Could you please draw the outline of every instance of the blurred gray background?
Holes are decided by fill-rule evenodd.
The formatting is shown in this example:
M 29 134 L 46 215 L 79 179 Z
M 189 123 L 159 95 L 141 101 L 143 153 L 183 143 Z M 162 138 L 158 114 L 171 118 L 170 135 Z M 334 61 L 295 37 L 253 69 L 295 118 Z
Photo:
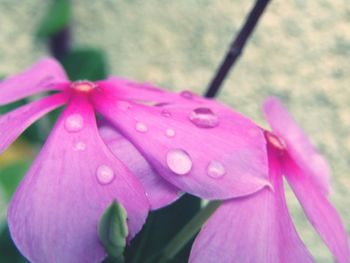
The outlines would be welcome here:
M 249 116 L 259 124 L 267 127 L 260 110 L 261 103 L 267 95 L 277 95 L 284 101 L 297 120 L 310 136 L 312 140 L 330 160 L 333 172 L 331 200 L 340 213 L 350 234 L 350 92 L 349 88 L 350 78 L 350 6 L 348 0 L 299 0 L 285 1 L 277 0 L 272 2 L 234 71 L 227 80 L 219 98 L 239 111 Z M 175 91 L 190 89 L 202 94 L 222 58 L 234 34 L 239 28 L 254 1 L 223 0 L 219 1 L 201 0 L 183 0 L 173 1 L 109 0 L 93 1 L 73 0 L 73 47 L 93 46 L 104 49 L 109 61 L 111 73 L 142 81 L 149 81 Z M 46 0 L 0 0 L 0 77 L 16 73 L 48 53 L 45 45 L 37 41 L 34 36 L 35 29 L 44 15 L 48 4 Z M 332 262 L 331 255 L 306 220 L 294 196 L 288 190 L 288 201 L 293 215 L 303 239 L 318 262 Z M 0 161 L 5 162 L 16 158 L 15 151 L 10 149 Z

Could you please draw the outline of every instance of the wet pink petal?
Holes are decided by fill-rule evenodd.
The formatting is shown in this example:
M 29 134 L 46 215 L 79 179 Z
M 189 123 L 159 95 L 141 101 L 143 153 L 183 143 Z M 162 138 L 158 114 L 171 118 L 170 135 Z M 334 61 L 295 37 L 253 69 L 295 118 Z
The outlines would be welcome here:
M 68 80 L 65 72 L 61 65 L 53 58 L 44 58 L 39 61 L 23 72 L 14 76 L 9 77 L 4 80 L 0 82 L 0 106 L 10 103 L 34 94 L 44 91 L 59 90 L 65 87 L 69 80 Z
M 166 92 L 165 90 L 157 87 L 149 83 L 141 83 L 127 79 L 119 77 L 111 77 L 106 80 L 100 81 L 99 80 L 98 85 L 103 93 L 107 96 L 112 96 L 119 99 L 124 100 L 137 101 L 146 102 L 146 101 L 155 103 L 160 102 L 174 102 L 173 99 L 178 98 L 175 93 Z
M 287 110 L 277 98 L 271 97 L 265 101 L 263 109 L 266 117 L 274 133 L 275 133 L 283 139 L 287 145 L 288 151 L 293 158 L 303 170 L 306 175 L 311 177 L 314 182 L 321 188 L 324 193 L 328 193 L 330 189 L 330 170 L 326 160 L 315 148 L 307 137 L 294 120 Z
M 284 163 L 284 168 L 287 179 L 302 206 L 309 220 L 316 229 L 336 259 L 338 263 L 343 263 L 350 262 L 350 256 L 349 245 L 347 235 L 340 218 L 336 211 L 323 194 L 318 187 L 315 186 L 314 182 L 304 175 L 303 171 L 291 160 L 287 159 Z
M 18 108 L 6 114 L 0 116 L 0 154 L 7 149 L 8 146 L 27 128 L 33 123 L 47 113 L 53 110 L 62 105 L 66 102 L 67 98 L 66 94 L 57 94 L 39 100 L 28 104 Z
M 100 126 L 99 131 L 101 137 L 109 148 L 117 158 L 123 162 L 128 168 L 138 179 L 140 181 L 144 188 L 152 210 L 156 210 L 169 204 L 179 198 L 179 190 L 166 181 L 153 170 L 147 162 L 132 144 L 116 131 L 115 128 L 107 123 L 105 123 Z
M 228 200 L 223 203 L 208 221 L 197 237 L 191 251 L 189 263 L 230 263 L 234 262 L 245 263 L 257 262 L 262 263 L 289 263 L 293 262 L 297 263 L 314 262 L 311 256 L 300 239 L 294 227 L 286 206 L 280 168 L 274 156 L 270 156 L 273 158 L 270 162 L 270 175 L 273 181 L 274 187 L 274 193 L 271 189 L 266 188 L 249 196 Z
M 143 188 L 124 165 L 110 152 L 99 136 L 92 107 L 85 99 L 76 97 L 70 104 L 59 119 L 43 149 L 18 188 L 11 202 L 8 217 L 9 226 L 12 237 L 20 251 L 32 262 L 75 262 L 80 263 L 99 262 L 106 254 L 99 241 L 97 233 L 98 222 L 103 212 L 112 201 L 116 200 L 124 206 L 128 214 L 129 238 L 135 235 L 143 225 L 148 211 L 148 201 L 144 193 Z
M 208 102 L 209 108 L 194 103 L 181 106 L 153 107 L 131 103 L 127 105 L 121 104 L 110 98 L 102 96 L 97 92 L 93 95 L 93 102 L 97 110 L 109 120 L 127 139 L 131 141 L 158 173 L 175 186 L 189 193 L 209 199 L 229 198 L 248 194 L 256 191 L 269 184 L 267 176 L 267 170 L 265 144 L 263 133 L 255 124 L 238 114 L 214 102 Z

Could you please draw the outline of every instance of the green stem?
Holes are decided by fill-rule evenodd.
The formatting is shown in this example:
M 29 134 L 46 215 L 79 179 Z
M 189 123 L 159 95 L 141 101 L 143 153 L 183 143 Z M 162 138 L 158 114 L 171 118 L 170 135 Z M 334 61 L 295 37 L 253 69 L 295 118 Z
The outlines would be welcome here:
M 202 226 L 221 204 L 221 201 L 212 201 L 206 206 L 189 221 L 185 226 L 167 245 L 163 250 L 161 258 L 159 262 L 164 263 L 172 259 L 195 235 L 199 231 Z
M 145 231 L 141 238 L 139 246 L 136 251 L 136 253 L 133 258 L 132 261 L 132 263 L 135 263 L 140 262 L 143 250 L 147 242 L 148 237 L 153 224 L 153 217 L 150 217 L 148 222 L 147 223 Z

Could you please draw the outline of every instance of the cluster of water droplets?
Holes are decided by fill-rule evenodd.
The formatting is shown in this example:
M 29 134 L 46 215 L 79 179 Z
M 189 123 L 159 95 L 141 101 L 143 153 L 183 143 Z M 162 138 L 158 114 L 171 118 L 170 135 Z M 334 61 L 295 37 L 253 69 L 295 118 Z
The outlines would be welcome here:
M 66 117 L 64 124 L 65 129 L 70 133 L 76 133 L 80 131 L 84 128 L 84 119 L 81 114 L 77 113 L 73 113 Z M 85 151 L 86 147 L 87 147 L 85 142 L 81 141 L 77 141 L 73 146 L 73 151 L 78 152 Z
M 68 132 L 73 133 L 75 133 L 81 131 L 84 127 L 84 120 L 80 113 L 74 113 L 70 115 L 65 119 L 65 128 Z M 100 184 L 105 185 L 109 184 L 114 180 L 115 176 L 115 174 L 113 170 L 109 165 L 104 164 L 99 166 L 98 167 L 96 171 L 96 176 L 97 180 Z M 73 149 L 75 152 L 85 151 L 87 146 L 83 141 L 79 141 L 74 144 Z
M 193 167 L 193 162 L 191 157 L 189 153 L 182 149 L 172 149 L 167 152 L 166 157 L 166 163 L 169 169 L 174 173 L 178 175 L 185 175 L 190 173 Z M 214 128 L 218 126 L 220 122 L 219 117 L 210 108 L 204 107 L 198 107 L 189 112 L 188 117 L 189 121 L 197 127 L 200 128 L 207 129 Z M 226 174 L 226 170 L 224 166 L 221 162 L 213 160 L 214 161 L 209 162 L 206 168 L 207 175 L 212 178 L 218 179 L 222 177 Z M 142 122 L 136 122 L 135 127 L 136 131 L 143 133 L 148 132 L 148 126 Z M 167 118 L 171 118 L 174 114 L 168 109 L 163 109 L 159 112 L 161 116 Z M 176 131 L 172 128 L 167 128 L 164 132 L 165 136 L 171 138 L 176 136 Z M 194 94 L 189 91 L 185 91 L 179 94 L 184 98 L 190 100 L 194 99 Z
M 185 175 L 190 173 L 193 167 L 193 162 L 191 157 L 188 152 L 185 151 L 181 149 L 173 149 L 168 151 L 166 158 L 166 162 L 169 169 L 174 173 L 178 175 Z M 211 161 L 208 165 L 206 169 L 207 175 L 211 177 L 212 178 L 217 179 L 221 178 L 226 174 L 226 170 L 224 166 L 221 162 L 217 161 Z

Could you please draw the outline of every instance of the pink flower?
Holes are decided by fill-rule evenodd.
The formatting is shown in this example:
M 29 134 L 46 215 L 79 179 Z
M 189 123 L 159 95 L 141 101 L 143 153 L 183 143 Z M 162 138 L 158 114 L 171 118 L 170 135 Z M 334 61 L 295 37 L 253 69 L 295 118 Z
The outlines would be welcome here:
M 0 154 L 4 151 L 26 128 L 51 110 L 67 104 L 40 153 L 18 188 L 11 202 L 8 215 L 8 221 L 11 234 L 20 251 L 32 262 L 99 262 L 106 254 L 98 239 L 97 230 L 98 221 L 106 207 L 115 199 L 123 205 L 128 215 L 129 240 L 142 228 L 149 209 L 157 209 L 178 198 L 178 189 L 209 199 L 229 198 L 251 194 L 269 184 L 267 169 L 266 151 L 263 131 L 249 120 L 216 102 L 207 100 L 188 92 L 178 94 L 167 92 L 148 84 L 142 84 L 115 77 L 93 83 L 88 81 L 70 82 L 61 66 L 53 59 L 48 58 L 40 61 L 23 73 L 0 82 L 0 106 L 45 90 L 58 92 L 19 108 L 0 117 Z M 95 110 L 112 124 L 103 124 L 99 131 L 96 123 Z M 108 145 L 103 142 L 101 135 Z
M 286 262 L 313 262 L 314 260 L 299 237 L 289 216 L 284 194 L 282 173 L 286 178 L 301 204 L 307 217 L 316 229 L 339 263 L 350 262 L 350 256 L 347 236 L 338 214 L 328 201 L 327 196 L 329 189 L 329 169 L 326 161 L 316 150 L 280 102 L 274 98 L 270 98 L 265 102 L 264 109 L 266 117 L 274 132 L 265 131 L 269 163 L 269 174 L 274 190 L 267 188 L 246 197 L 232 199 L 224 202 L 207 222 L 196 239 L 191 254 L 190 263 L 203 263 L 218 262 L 222 263 L 241 262 L 277 263 Z

